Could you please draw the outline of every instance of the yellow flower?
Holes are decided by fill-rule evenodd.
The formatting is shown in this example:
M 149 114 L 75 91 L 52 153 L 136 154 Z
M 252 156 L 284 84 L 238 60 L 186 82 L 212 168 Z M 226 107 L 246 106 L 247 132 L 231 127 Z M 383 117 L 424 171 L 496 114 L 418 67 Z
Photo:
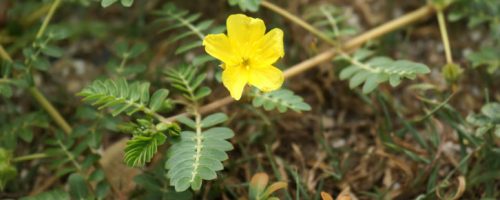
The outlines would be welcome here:
M 227 35 L 223 34 L 210 34 L 204 38 L 203 44 L 207 53 L 223 62 L 222 66 L 223 70 L 222 77 L 222 81 L 225 87 L 229 90 L 230 94 L 234 99 L 239 100 L 246 84 L 252 85 L 265 92 L 272 91 L 280 88 L 284 80 L 283 73 L 273 65 L 279 58 L 284 56 L 283 39 L 283 31 L 277 28 L 273 29 L 266 34 L 265 33 L 266 28 L 264 23 L 261 19 L 248 17 L 242 14 L 235 14 L 229 16 L 226 23 L 227 27 Z

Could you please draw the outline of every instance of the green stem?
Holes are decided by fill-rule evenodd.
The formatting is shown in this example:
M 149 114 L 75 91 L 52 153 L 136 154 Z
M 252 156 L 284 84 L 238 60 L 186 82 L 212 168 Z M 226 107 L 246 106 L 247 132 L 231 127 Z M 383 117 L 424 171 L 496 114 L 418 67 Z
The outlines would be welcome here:
M 67 134 L 71 134 L 72 130 L 71 126 L 66 121 L 57 110 L 47 99 L 36 87 L 30 87 L 28 90 L 32 95 L 38 102 L 47 112 L 61 129 Z
M 33 160 L 37 159 L 46 158 L 50 156 L 44 153 L 35 153 L 37 154 L 32 154 L 24 156 L 17 157 L 11 160 L 14 162 L 20 162 Z
M 40 28 L 37 33 L 36 38 L 38 38 L 42 37 L 50 21 L 54 14 L 56 9 L 57 9 L 61 2 L 61 0 L 54 0 L 54 1 L 51 6 L 49 11 L 43 22 L 41 27 Z
M 128 56 L 128 53 L 124 55 L 120 64 L 117 70 L 120 75 L 123 73 L 125 65 L 126 65 L 128 58 L 129 54 Z
M 444 47 L 446 58 L 448 64 L 452 64 L 453 62 L 450 44 L 447 30 L 446 25 L 445 17 L 444 16 L 442 8 L 437 11 L 437 14 L 439 26 L 440 31 Z
M 132 101 L 128 100 L 127 100 L 124 98 L 118 98 L 117 100 L 121 101 L 125 101 L 125 103 L 126 103 L 137 108 L 139 109 L 137 110 L 144 112 L 144 113 L 153 117 L 162 122 L 167 123 L 171 123 L 171 121 L 170 121 L 166 118 L 152 110 L 146 107 L 145 105 L 136 103 Z
M 200 164 L 201 151 L 203 147 L 202 143 L 202 139 L 201 120 L 201 116 L 198 112 L 196 108 L 195 107 L 194 111 L 196 127 L 196 138 L 195 136 L 196 142 L 196 150 L 193 167 L 194 167 L 193 172 L 197 172 L 197 170 Z M 191 182 L 193 182 L 195 178 L 198 175 L 195 173 L 193 173 L 191 178 Z
M 279 14 L 293 22 L 307 30 L 331 45 L 335 46 L 338 44 L 335 41 L 321 31 L 317 29 L 308 23 L 285 10 L 278 6 L 271 3 L 267 1 L 262 1 L 261 4 L 262 6 L 267 8 Z
M 57 142 L 60 147 L 66 155 L 71 162 L 77 169 L 79 172 L 82 171 L 82 167 L 77 161 L 73 155 L 66 147 L 62 142 L 61 140 L 57 139 Z
M 39 103 L 42 108 L 46 110 L 60 128 L 67 134 L 71 134 L 72 130 L 71 126 L 67 122 L 62 116 L 40 91 L 35 87 L 30 87 L 28 90 L 35 99 Z M 43 22 L 35 38 L 41 37 L 44 33 L 55 11 L 61 2 L 61 0 L 54 0 L 47 16 Z M 14 62 L 10 56 L 0 44 L 0 56 L 5 60 L 9 62 Z
M 183 24 L 185 26 L 195 33 L 202 41 L 204 39 L 205 35 L 189 21 L 184 19 L 182 16 L 176 15 L 172 15 L 172 17 L 173 17 Z
M 55 108 L 39 90 L 35 87 L 30 87 L 28 90 L 32 95 L 38 102 L 42 107 L 42 108 L 46 110 L 60 128 L 67 134 L 71 134 L 72 130 L 72 128 Z M 9 54 L 4 50 L 3 46 L 0 45 L 0 56 L 5 60 L 9 62 L 13 61 Z
M 344 52 L 340 51 L 339 50 L 339 54 L 349 61 L 351 63 L 367 71 L 369 71 L 373 73 L 379 73 L 379 70 L 375 69 L 368 65 L 359 61 L 356 59 L 352 57 L 348 54 Z
M 12 80 L 7 78 L 0 78 L 0 84 L 7 84 L 12 83 Z
M 5 50 L 1 44 L 0 45 L 0 57 L 5 60 L 9 62 L 12 62 L 12 58 L 10 56 Z
M 329 14 L 329 13 L 326 9 L 325 7 L 320 7 L 320 9 L 324 16 L 325 16 L 332 26 L 332 28 L 334 32 L 334 36 L 337 37 L 339 36 L 340 32 L 337 24 L 338 24 L 337 20 Z

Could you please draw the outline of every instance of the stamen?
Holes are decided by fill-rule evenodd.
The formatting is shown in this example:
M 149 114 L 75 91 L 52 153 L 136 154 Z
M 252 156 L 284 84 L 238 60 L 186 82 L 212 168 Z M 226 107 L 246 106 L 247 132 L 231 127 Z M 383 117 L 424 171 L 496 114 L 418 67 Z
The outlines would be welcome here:
M 250 67 L 250 60 L 247 58 L 243 58 L 242 65 L 247 69 L 251 68 Z

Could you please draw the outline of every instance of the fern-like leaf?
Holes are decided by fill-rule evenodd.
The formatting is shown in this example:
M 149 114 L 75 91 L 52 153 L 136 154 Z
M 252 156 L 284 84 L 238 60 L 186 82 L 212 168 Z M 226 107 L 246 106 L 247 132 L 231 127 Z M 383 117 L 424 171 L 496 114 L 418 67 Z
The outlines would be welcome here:
M 262 107 L 267 111 L 275 109 L 282 113 L 290 109 L 296 112 L 307 111 L 311 110 L 311 106 L 303 101 L 303 98 L 295 94 L 291 91 L 287 89 L 281 89 L 276 91 L 265 93 L 263 93 L 257 90 L 252 90 L 254 91 L 250 94 L 254 97 L 252 103 L 253 107 Z
M 500 103 L 496 102 L 492 102 L 494 103 L 489 103 L 485 105 L 481 108 L 481 113 L 479 114 L 470 114 L 467 118 L 467 122 L 476 127 L 477 127 L 475 134 L 478 136 L 482 136 L 483 135 L 489 131 L 492 131 L 496 136 L 496 137 L 500 138 Z
M 112 116 L 116 116 L 123 112 L 129 115 L 131 115 L 139 111 L 141 111 L 147 114 L 151 114 L 161 108 L 161 103 L 166 100 L 169 91 L 165 89 L 159 90 L 150 98 L 149 88 L 150 84 L 147 82 L 139 83 L 137 82 L 130 84 L 124 79 L 112 80 L 107 79 L 103 81 L 99 80 L 95 81 L 77 94 L 84 97 L 83 101 L 88 102 L 99 109 L 110 108 Z
M 232 6 L 236 6 L 238 5 L 242 11 L 249 11 L 254 12 L 258 11 L 261 1 L 262 0 L 228 0 L 229 4 Z
M 69 193 L 66 192 L 60 189 L 54 189 L 56 190 L 52 190 L 35 195 L 26 197 L 20 198 L 20 200 L 56 200 L 54 199 L 61 200 L 69 200 L 71 199 Z
M 18 137 L 26 142 L 31 142 L 33 138 L 33 128 L 47 128 L 48 126 L 47 115 L 40 113 L 31 113 L 24 115 L 16 116 L 14 120 L 10 121 L 0 124 L 0 146 L 10 149 L 15 149 L 18 142 Z
M 226 160 L 228 156 L 226 152 L 233 149 L 232 144 L 226 140 L 231 138 L 235 135 L 231 129 L 224 127 L 211 127 L 227 120 L 227 115 L 219 113 L 208 116 L 202 120 L 200 116 L 196 117 L 194 131 L 183 131 L 180 136 L 180 140 L 171 147 L 168 152 L 168 159 L 164 167 L 168 170 L 167 176 L 170 180 L 171 185 L 175 186 L 177 192 L 186 190 L 190 187 L 194 190 L 199 190 L 202 184 L 202 180 L 212 180 L 217 177 L 216 172 L 223 169 L 222 161 Z M 181 120 L 184 122 L 193 120 Z M 203 128 L 210 128 L 204 131 Z M 186 124 L 190 126 L 193 124 Z
M 349 84 L 350 88 L 354 88 L 362 84 L 363 84 L 362 92 L 366 94 L 373 91 L 380 84 L 387 81 L 394 87 L 400 84 L 402 78 L 414 79 L 417 75 L 429 73 L 430 69 L 426 65 L 406 60 L 393 60 L 387 57 L 374 57 L 370 58 L 372 54 L 369 50 L 360 49 L 351 57 L 347 55 L 343 55 L 341 58 L 348 60 L 351 64 L 351 65 L 343 69 L 340 74 L 340 79 L 343 80 L 350 79 Z
M 211 92 L 210 88 L 204 86 L 200 87 L 201 83 L 205 80 L 206 74 L 197 74 L 197 68 L 193 66 L 183 66 L 178 69 L 169 69 L 164 72 L 168 80 L 172 83 L 172 87 L 182 92 L 184 97 L 193 102 L 195 102 L 206 96 L 210 94 Z
M 310 21 L 312 25 L 320 30 L 328 36 L 333 39 L 338 39 L 339 37 L 353 35 L 357 33 L 357 29 L 348 24 L 347 20 L 351 18 L 344 8 L 328 4 L 322 4 L 318 5 L 314 5 L 307 8 L 304 18 L 309 21 Z
M 472 66 L 475 68 L 482 66 L 485 66 L 490 74 L 492 74 L 499 69 L 500 69 L 500 57 L 497 55 L 500 55 L 500 48 L 496 47 L 485 47 L 476 52 L 475 52 L 471 54 L 467 57 L 470 62 L 472 62 Z
M 101 0 L 101 6 L 103 7 L 107 7 L 115 3 L 119 0 Z M 124 7 L 128 7 L 132 6 L 132 5 L 134 1 L 135 0 L 120 0 L 121 1 L 120 2 Z
M 166 3 L 160 11 L 155 12 L 160 18 L 154 22 L 157 24 L 169 24 L 160 30 L 160 32 L 173 31 L 177 31 L 168 41 L 171 43 L 183 41 L 176 49 L 175 54 L 182 54 L 202 46 L 202 41 L 207 33 L 219 33 L 224 31 L 224 27 L 218 26 L 213 26 L 213 20 L 200 20 L 201 14 L 197 13 L 191 13 L 188 11 L 177 7 L 171 3 Z M 208 61 L 215 60 L 210 56 L 204 55 L 202 56 L 197 56 L 196 60 L 193 60 L 193 63 L 198 66 Z
M 144 166 L 145 163 L 150 161 L 154 155 L 157 151 L 158 147 L 164 143 L 167 137 L 161 133 L 158 133 L 152 136 L 143 136 L 139 135 L 135 136 L 127 142 L 125 149 L 125 156 L 124 161 L 128 166 L 137 167 Z

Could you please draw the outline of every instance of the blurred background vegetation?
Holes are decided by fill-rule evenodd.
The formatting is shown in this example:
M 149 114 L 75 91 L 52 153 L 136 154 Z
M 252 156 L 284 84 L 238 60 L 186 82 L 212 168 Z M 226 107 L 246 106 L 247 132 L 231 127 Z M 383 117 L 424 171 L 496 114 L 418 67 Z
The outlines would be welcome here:
M 261 195 L 269 177 L 272 194 L 280 199 L 327 199 L 325 192 L 342 199 L 500 199 L 500 193 L 500 69 L 500 0 L 414 0 L 408 1 L 386 0 L 246 0 L 181 1 L 177 0 L 120 1 L 66 0 L 2 0 L 0 4 L 0 54 L 2 59 L 0 74 L 0 199 L 192 199 L 267 199 L 271 195 Z M 312 69 L 286 79 L 283 91 L 265 94 L 253 90 L 242 101 L 216 108 L 229 116 L 216 119 L 234 131 L 234 137 L 228 139 L 235 148 L 228 152 L 229 158 L 215 180 L 205 182 L 199 191 L 176 192 L 169 183 L 164 166 L 171 139 L 177 137 L 179 127 L 155 128 L 170 141 L 158 139 L 159 145 L 145 162 L 124 159 L 124 150 L 130 136 L 136 139 L 138 127 L 154 127 L 153 119 L 110 112 L 100 111 L 81 101 L 87 87 L 99 87 L 94 80 L 143 81 L 162 98 L 149 105 L 165 117 L 183 113 L 189 100 L 204 105 L 228 96 L 221 84 L 219 63 L 205 53 L 200 40 L 207 34 L 225 32 L 225 19 L 231 14 L 242 13 L 263 19 L 268 29 L 278 27 L 285 32 L 285 57 L 276 64 L 284 70 L 331 49 L 339 49 L 352 38 L 427 5 L 431 10 L 416 23 L 384 34 L 365 43 L 356 51 L 352 49 L 315 65 Z M 182 73 L 205 74 L 199 98 L 181 101 L 182 92 L 170 94 L 162 88 L 184 90 L 174 85 Z M 452 51 L 445 52 L 438 14 L 442 9 Z M 313 26 L 313 32 L 275 10 L 274 5 Z M 372 61 L 377 57 L 391 58 L 388 62 L 394 69 L 379 69 Z M 64 117 L 57 121 L 44 103 L 44 97 Z M 367 69 L 378 73 L 356 78 L 354 71 Z M 386 77 L 370 84 L 370 76 L 382 77 Z M 181 129 L 189 129 L 189 122 L 182 121 Z M 51 12 L 53 18 L 44 26 L 44 20 Z M 450 53 L 453 60 L 448 60 L 444 53 Z

